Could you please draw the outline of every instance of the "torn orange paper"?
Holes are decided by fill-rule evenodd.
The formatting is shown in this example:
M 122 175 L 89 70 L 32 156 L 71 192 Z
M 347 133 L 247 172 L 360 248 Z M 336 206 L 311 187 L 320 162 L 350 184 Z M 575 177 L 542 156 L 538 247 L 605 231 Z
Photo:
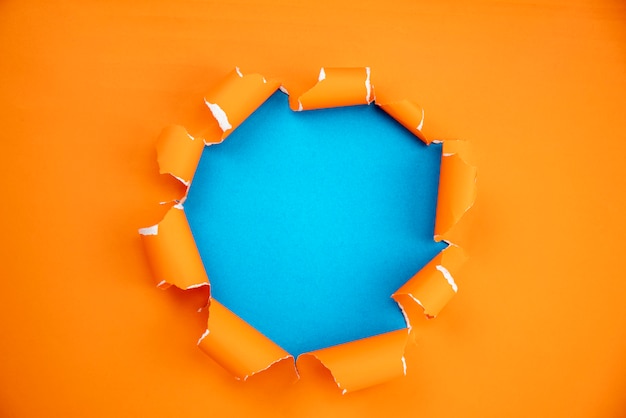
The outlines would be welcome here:
M 447 233 L 461 218 L 474 203 L 476 195 L 476 168 L 466 161 L 468 150 L 466 141 L 444 141 L 442 153 L 435 227 L 435 241 L 445 239 Z
M 211 303 L 207 329 L 198 342 L 198 346 L 218 363 L 239 379 L 245 380 L 251 376 L 270 367 L 277 362 L 289 360 L 293 361 L 293 357 L 288 353 L 214 299 Z
M 373 100 L 373 89 L 370 78 L 370 67 L 363 68 L 322 68 L 320 71 L 317 84 L 300 96 L 297 100 L 297 107 L 292 107 L 293 110 L 308 110 L 364 104 L 370 104 Z
M 432 139 L 427 139 L 422 130 L 424 119 L 424 111 L 422 107 L 412 101 L 406 100 L 381 104 L 377 103 L 383 110 L 403 125 L 403 126 L 428 145 L 432 142 Z
M 189 185 L 194 174 L 204 148 L 204 143 L 202 140 L 194 139 L 183 127 L 174 125 L 169 127 L 164 128 L 157 141 L 157 157 L 161 174 L 170 174 L 186 185 Z
M 209 280 L 189 226 L 182 205 L 178 204 L 170 208 L 161 222 L 156 225 L 139 230 L 153 273 L 158 281 L 158 286 L 166 288 L 173 285 L 181 289 L 186 290 L 209 284 Z
M 250 74 L 244 75 L 238 67 L 223 80 L 223 81 L 205 95 L 204 100 L 223 133 L 217 138 L 206 138 L 207 143 L 217 143 L 222 141 L 279 88 L 280 84 L 275 81 L 269 81 L 259 74 Z
M 313 359 L 322 363 L 331 373 L 342 393 L 369 387 L 406 374 L 405 349 L 410 342 L 409 333 L 417 305 L 428 318 L 434 318 L 458 290 L 453 277 L 465 259 L 463 250 L 451 243 L 391 296 L 400 305 L 407 322 L 407 328 L 302 354 L 296 363 Z M 202 142 L 191 137 L 184 128 L 177 126 L 166 128 L 157 141 L 160 170 L 170 174 L 184 183 L 188 191 L 205 143 L 209 145 L 222 141 L 280 87 L 279 82 L 267 80 L 259 74 L 244 75 L 237 68 L 205 96 L 205 102 L 222 131 Z M 292 356 L 209 295 L 209 317 L 206 330 L 198 342 L 201 349 L 236 377 L 244 380 L 277 364 L 294 360 Z M 161 287 L 173 285 L 186 290 L 210 283 L 185 216 L 184 199 L 171 208 L 159 224 L 139 230 L 154 273 Z M 435 240 L 441 240 L 474 202 L 476 169 L 465 161 L 466 143 L 461 141 L 444 141 L 443 146 L 435 231 Z M 317 84 L 298 98 L 290 101 L 297 104 L 296 111 L 371 103 L 375 99 L 370 78 L 370 68 L 322 68 Z M 432 142 L 423 135 L 424 110 L 413 102 L 404 100 L 389 103 L 377 104 L 427 145 Z
M 393 298 L 404 308 L 408 301 L 415 303 L 421 307 L 428 318 L 435 318 L 443 308 L 458 291 L 458 287 L 453 277 L 458 271 L 466 259 L 464 252 L 458 246 L 451 244 L 436 256 L 399 289 L 393 294 Z
M 408 339 L 408 329 L 394 331 L 350 342 L 326 348 L 301 355 L 298 360 L 302 358 L 311 357 L 316 359 L 330 370 L 338 387 L 345 393 L 373 386 L 401 376 L 406 375 L 406 362 L 404 356 L 404 352 Z

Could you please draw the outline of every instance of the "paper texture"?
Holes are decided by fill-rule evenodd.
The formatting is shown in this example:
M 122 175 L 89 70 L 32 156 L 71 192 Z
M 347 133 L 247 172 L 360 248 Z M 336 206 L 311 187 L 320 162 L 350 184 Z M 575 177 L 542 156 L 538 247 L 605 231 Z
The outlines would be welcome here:
M 465 259 L 463 252 L 457 245 L 450 244 L 392 295 L 401 308 L 407 321 L 407 328 L 303 354 L 294 364 L 307 359 L 316 359 L 329 370 L 342 393 L 366 388 L 406 374 L 405 347 L 410 343 L 409 333 L 416 306 L 429 318 L 435 318 L 458 290 L 454 277 Z M 157 141 L 158 160 L 161 173 L 169 173 L 189 188 L 204 146 L 221 142 L 281 86 L 279 82 L 266 79 L 258 74 L 245 75 L 237 67 L 224 80 L 205 95 L 204 100 L 220 128 L 220 132 L 200 140 L 192 138 L 182 126 L 172 126 L 164 129 Z M 245 380 L 249 377 L 283 361 L 294 362 L 293 356 L 267 338 L 210 296 L 207 329 L 198 342 L 198 346 L 237 378 Z M 160 287 L 175 286 L 184 290 L 210 284 L 185 215 L 183 196 L 167 213 L 159 224 L 139 230 L 154 275 Z M 445 240 L 448 233 L 472 205 L 475 197 L 476 169 L 465 161 L 466 143 L 462 141 L 443 141 L 443 147 L 434 239 Z M 370 68 L 321 68 L 317 84 L 297 98 L 290 97 L 290 106 L 297 111 L 373 103 L 375 99 Z M 426 144 L 430 144 L 436 138 L 428 138 L 423 134 L 424 110 L 417 104 L 407 100 L 376 104 Z

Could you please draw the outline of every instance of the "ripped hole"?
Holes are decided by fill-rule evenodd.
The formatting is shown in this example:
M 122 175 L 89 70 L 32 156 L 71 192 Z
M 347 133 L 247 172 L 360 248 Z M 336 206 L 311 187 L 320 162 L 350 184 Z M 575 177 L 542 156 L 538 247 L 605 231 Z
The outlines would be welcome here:
M 447 245 L 433 242 L 434 223 L 441 152 L 441 144 L 426 145 L 374 105 L 367 105 L 299 112 L 289 111 L 287 95 L 277 91 L 222 143 L 205 148 L 184 206 L 194 237 L 210 279 L 213 297 L 294 356 L 310 351 L 407 327 L 402 312 L 390 296 Z

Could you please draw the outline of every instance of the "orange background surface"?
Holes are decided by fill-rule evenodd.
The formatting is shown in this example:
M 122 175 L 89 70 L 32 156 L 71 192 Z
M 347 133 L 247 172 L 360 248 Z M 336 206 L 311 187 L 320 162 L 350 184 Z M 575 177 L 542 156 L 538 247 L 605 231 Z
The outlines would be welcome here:
M 2 291 L 0 295 L 0 416 L 39 416 L 215 416 L 332 417 L 336 416 L 495 417 L 626 417 L 626 259 L 624 239 L 626 232 L 626 7 L 622 1 L 482 1 L 396 2 L 323 0 L 311 2 L 221 1 L 56 2 L 6 1 L 0 3 L 0 89 L 2 204 L 0 222 Z M 196 311 L 203 298 L 200 290 L 187 299 L 180 291 L 155 289 L 136 228 L 157 223 L 167 209 L 157 204 L 179 192 L 176 182 L 158 174 L 154 144 L 160 129 L 173 122 L 191 126 L 209 115 L 202 107 L 202 94 L 235 66 L 284 80 L 290 91 L 300 92 L 314 83 L 320 66 L 371 66 L 376 90 L 394 99 L 410 98 L 426 108 L 426 128 L 442 137 L 471 140 L 479 169 L 477 205 L 456 229 L 454 239 L 465 247 L 471 258 L 457 281 L 460 291 L 438 318 L 424 327 L 417 345 L 407 353 L 408 377 L 342 397 L 329 377 L 320 372 L 293 385 L 271 375 L 240 384 L 195 346 L 207 319 Z

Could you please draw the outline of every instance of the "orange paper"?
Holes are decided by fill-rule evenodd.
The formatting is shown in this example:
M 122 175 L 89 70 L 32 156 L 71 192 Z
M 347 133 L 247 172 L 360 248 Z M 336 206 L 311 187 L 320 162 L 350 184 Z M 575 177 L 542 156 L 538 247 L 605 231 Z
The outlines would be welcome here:
M 409 340 L 408 328 L 318 350 L 300 356 L 316 359 L 330 371 L 338 387 L 345 393 L 375 385 L 406 374 L 404 350 Z M 213 299 L 210 303 L 207 329 L 198 343 L 201 349 L 236 377 L 244 380 L 283 361 L 294 361 L 291 355 Z M 184 213 L 184 199 L 169 210 L 163 221 L 155 226 L 141 229 L 142 238 L 155 275 L 162 286 L 173 284 L 182 289 L 194 288 L 209 283 Z M 278 82 L 269 82 L 262 76 L 257 74 L 244 76 L 238 68 L 231 73 L 205 97 L 205 102 L 223 132 L 221 137 L 207 140 L 208 145 L 223 140 L 279 87 Z M 406 298 L 422 307 L 428 318 L 434 318 L 457 291 L 457 286 L 452 277 L 457 271 L 463 259 L 461 249 L 451 244 L 430 262 L 393 296 L 402 308 L 406 305 Z M 374 97 L 369 68 L 322 68 L 317 84 L 297 99 L 298 111 L 370 103 Z M 446 231 L 458 222 L 463 213 L 473 204 L 475 168 L 464 164 L 458 155 L 465 148 L 454 142 L 449 146 L 444 143 L 437 215 L 438 225 L 445 224 Z M 201 145 L 182 128 L 175 126 L 164 130 L 158 141 L 158 153 L 161 172 L 169 173 L 183 182 L 188 188 L 201 154 Z M 428 144 L 421 131 L 424 122 L 422 109 L 411 102 L 402 101 L 380 106 L 418 137 Z M 404 313 L 410 326 L 412 309 L 406 309 Z
M 626 417 L 626 291 L 624 245 L 626 233 L 626 123 L 626 3 L 622 0 L 400 0 L 392 2 L 329 0 L 287 2 L 283 0 L 221 1 L 150 0 L 142 1 L 8 0 L 0 2 L 0 117 L 2 122 L 0 247 L 2 291 L 0 295 L 0 417 L 175 417 L 344 418 L 349 417 L 510 418 Z M 292 385 L 288 360 L 241 383 L 194 344 L 207 328 L 206 287 L 185 291 L 172 286 L 165 293 L 151 285 L 153 276 L 137 228 L 159 223 L 172 205 L 159 203 L 182 198 L 185 185 L 168 175 L 159 175 L 155 146 L 164 127 L 182 126 L 197 140 L 219 140 L 223 133 L 202 98 L 237 65 L 280 81 L 295 99 L 316 82 L 320 66 L 337 67 L 371 66 L 377 102 L 390 103 L 408 99 L 426 110 L 422 132 L 428 140 L 461 139 L 471 143 L 479 173 L 477 202 L 442 239 L 460 245 L 469 257 L 460 274 L 451 273 L 460 290 L 433 321 L 425 319 L 421 306 L 405 298 L 417 344 L 409 343 L 404 351 L 408 375 L 342 397 L 331 375 L 314 359 L 298 366 L 302 377 Z
M 189 185 L 201 156 L 204 145 L 203 141 L 193 138 L 182 126 L 170 126 L 163 130 L 157 141 L 157 156 L 161 174 L 168 173 L 186 185 Z
M 218 138 L 212 137 L 205 139 L 210 143 L 221 142 L 272 94 L 278 89 L 279 85 L 276 81 L 269 81 L 259 74 L 243 75 L 240 69 L 236 68 L 219 84 L 212 90 L 205 95 L 204 101 L 209 108 L 223 133 Z
M 210 307 L 210 314 L 207 329 L 198 342 L 199 347 L 216 361 L 233 374 L 236 378 L 245 380 L 249 377 L 270 367 L 279 362 L 293 360 L 292 356 L 218 302 L 213 300 Z
M 404 329 L 386 333 L 315 351 L 300 356 L 298 360 L 304 360 L 308 357 L 314 358 L 330 370 L 338 387 L 342 390 L 342 394 L 376 385 L 386 381 L 406 374 L 406 361 L 404 357 L 404 352 L 408 339 L 408 330 Z
M 435 237 L 437 241 L 445 239 L 448 233 L 473 204 L 476 196 L 476 168 L 470 165 L 464 158 L 467 151 L 467 144 L 462 141 L 444 141 L 440 172 L 440 179 L 435 226 Z
M 296 102 L 298 107 L 291 106 L 296 110 L 309 110 L 371 103 L 374 98 L 373 93 L 373 89 L 370 78 L 371 71 L 369 67 L 363 68 L 321 68 L 317 84 L 299 97 Z
M 394 293 L 393 297 L 402 307 L 407 304 L 402 302 L 407 298 L 421 307 L 428 318 L 434 318 L 458 291 L 458 287 L 453 277 L 465 261 L 465 256 L 462 250 L 452 243 L 418 272 L 405 284 L 400 289 Z
M 170 209 L 164 218 L 159 224 L 139 230 L 154 275 L 158 281 L 158 286 L 167 288 L 172 285 L 185 290 L 210 284 L 184 212 L 182 205 L 178 204 Z
M 424 120 L 424 111 L 422 107 L 412 101 L 406 100 L 402 100 L 402 101 L 380 104 L 379 105 L 382 109 L 394 118 L 415 135 L 428 145 L 432 142 L 432 139 L 427 139 L 425 135 L 422 132 Z

